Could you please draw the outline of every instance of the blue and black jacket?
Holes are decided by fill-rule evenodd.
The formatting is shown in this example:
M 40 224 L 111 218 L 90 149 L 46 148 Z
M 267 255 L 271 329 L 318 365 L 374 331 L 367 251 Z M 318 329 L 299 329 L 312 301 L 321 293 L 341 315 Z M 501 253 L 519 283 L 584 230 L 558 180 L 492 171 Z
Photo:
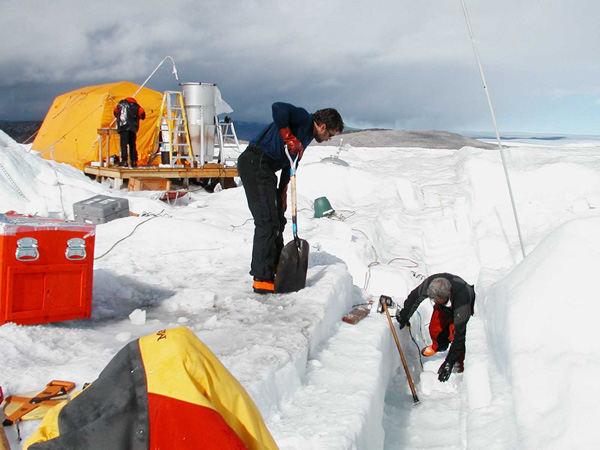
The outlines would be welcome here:
M 272 110 L 273 122 L 262 130 L 259 135 L 254 138 L 249 142 L 249 146 L 258 145 L 269 158 L 280 163 L 282 168 L 289 168 L 290 164 L 284 151 L 285 144 L 279 132 L 280 129 L 289 128 L 296 138 L 301 142 L 304 149 L 313 141 L 313 116 L 303 108 L 297 107 L 288 103 L 277 102 L 272 105 Z

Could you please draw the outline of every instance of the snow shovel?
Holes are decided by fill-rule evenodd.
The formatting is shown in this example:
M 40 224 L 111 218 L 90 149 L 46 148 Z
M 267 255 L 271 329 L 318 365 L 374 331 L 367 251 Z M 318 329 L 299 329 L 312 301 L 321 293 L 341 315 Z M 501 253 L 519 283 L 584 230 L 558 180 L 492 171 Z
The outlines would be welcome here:
M 297 211 L 296 188 L 296 171 L 298 158 L 294 161 L 291 156 L 286 145 L 285 152 L 290 162 L 291 184 L 293 234 L 293 240 L 286 244 L 283 248 L 281 252 L 275 280 L 275 293 L 284 293 L 295 292 L 304 288 L 306 284 L 309 252 L 309 243 L 305 240 L 299 238 L 297 232 Z
M 408 369 L 407 364 L 400 345 L 398 337 L 396 332 L 389 312 L 388 307 L 393 305 L 393 301 L 389 296 L 381 295 L 379 301 L 378 312 L 386 311 L 385 312 L 398 349 L 407 378 L 412 394 L 414 404 L 418 404 L 419 400 L 417 396 L 415 387 Z

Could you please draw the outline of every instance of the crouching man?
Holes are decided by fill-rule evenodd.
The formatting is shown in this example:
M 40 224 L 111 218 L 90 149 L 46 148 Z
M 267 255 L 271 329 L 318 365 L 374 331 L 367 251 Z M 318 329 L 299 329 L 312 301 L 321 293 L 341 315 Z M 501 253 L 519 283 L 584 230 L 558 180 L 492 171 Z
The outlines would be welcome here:
M 438 380 L 444 382 L 448 380 L 456 363 L 458 372 L 464 371 L 465 347 L 467 323 L 473 313 L 475 294 L 474 287 L 458 276 L 447 273 L 439 273 L 428 277 L 409 294 L 402 309 L 398 309 L 396 316 L 401 330 L 408 324 L 410 318 L 424 299 L 429 297 L 434 303 L 434 308 L 429 327 L 432 344 L 424 348 L 421 353 L 425 356 L 431 356 L 438 352 L 444 351 L 450 348 L 444 362 L 438 370 Z

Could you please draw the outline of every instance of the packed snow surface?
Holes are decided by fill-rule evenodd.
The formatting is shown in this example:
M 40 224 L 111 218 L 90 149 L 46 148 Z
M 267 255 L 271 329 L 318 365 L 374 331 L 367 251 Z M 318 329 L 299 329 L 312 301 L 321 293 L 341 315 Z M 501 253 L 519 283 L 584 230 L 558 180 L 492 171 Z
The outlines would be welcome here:
M 206 343 L 251 394 L 281 449 L 535 449 L 596 448 L 599 439 L 592 424 L 600 420 L 600 353 L 594 344 L 600 305 L 591 288 L 600 262 L 600 142 L 594 141 L 508 143 L 504 151 L 523 241 L 521 249 L 499 149 L 436 147 L 423 147 L 334 145 L 309 147 L 298 169 L 299 235 L 311 244 L 307 287 L 297 293 L 261 296 L 252 292 L 249 270 L 253 225 L 242 187 L 210 192 L 195 186 L 187 196 L 169 204 L 159 200 L 159 192 L 126 192 L 91 180 L 74 168 L 45 160 L 0 132 L 0 210 L 67 220 L 73 220 L 73 203 L 101 194 L 127 198 L 134 215 L 97 226 L 91 319 L 27 326 L 6 323 L 0 327 L 0 384 L 6 396 L 39 390 L 52 379 L 73 380 L 80 387 L 93 380 L 126 342 L 162 329 L 185 325 Z M 386 315 L 376 313 L 377 298 L 385 293 L 401 304 L 424 277 L 439 272 L 453 272 L 476 286 L 476 308 L 468 326 L 465 371 L 440 384 L 436 373 L 445 353 L 420 360 L 418 350 L 429 342 L 427 327 L 432 307 L 426 300 L 411 320 L 412 326 L 397 332 L 420 402 L 415 406 Z M 341 317 L 355 305 L 375 300 L 371 313 L 355 326 L 342 322 Z M 326 196 L 336 213 L 328 218 L 314 218 L 313 200 Z M 21 423 L 21 436 L 26 439 L 40 423 L 36 420 Z M 20 448 L 14 427 L 6 430 L 14 448 Z M 291 240 L 291 226 L 286 227 L 285 241 Z

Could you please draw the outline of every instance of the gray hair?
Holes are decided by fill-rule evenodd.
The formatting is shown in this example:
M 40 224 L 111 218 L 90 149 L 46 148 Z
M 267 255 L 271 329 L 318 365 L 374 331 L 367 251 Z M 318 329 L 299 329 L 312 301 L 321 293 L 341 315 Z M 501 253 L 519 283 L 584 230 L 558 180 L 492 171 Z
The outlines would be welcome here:
M 451 285 L 450 281 L 445 278 L 439 277 L 433 279 L 429 285 L 427 289 L 427 293 L 428 297 L 434 300 L 439 298 L 441 299 L 445 299 L 449 298 L 451 291 Z

